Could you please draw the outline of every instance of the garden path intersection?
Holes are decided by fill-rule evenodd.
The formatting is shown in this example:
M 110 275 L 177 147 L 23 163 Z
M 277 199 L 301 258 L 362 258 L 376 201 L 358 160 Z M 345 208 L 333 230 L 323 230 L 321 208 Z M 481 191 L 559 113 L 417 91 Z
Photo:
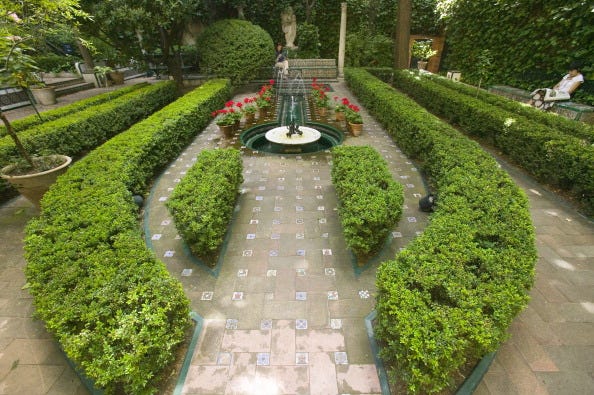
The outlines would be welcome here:
M 364 319 L 374 308 L 376 261 L 364 270 L 357 270 L 347 250 L 340 229 L 336 198 L 330 178 L 331 154 L 327 152 L 300 155 L 272 155 L 241 148 L 244 164 L 244 180 L 219 267 L 213 272 L 200 265 L 187 253 L 165 205 L 172 191 L 203 149 L 241 145 L 237 140 L 225 140 L 212 122 L 156 180 L 145 206 L 144 226 L 147 243 L 184 287 L 191 302 L 191 309 L 202 318 L 200 335 L 185 376 L 178 389 L 179 394 L 380 394 L 382 389 L 367 336 Z M 509 340 L 503 344 L 475 394 L 594 394 L 594 225 L 558 198 L 514 168 L 502 163 L 529 197 L 539 253 L 536 278 L 529 305 L 512 323 Z M 0 394 L 84 394 L 88 393 L 40 322 L 33 319 L 34 306 L 25 286 L 23 248 L 24 224 L 36 214 L 34 207 L 21 197 L 0 206 L 0 283 Z M 416 167 L 399 149 L 382 128 L 362 109 L 366 129 L 360 137 L 346 137 L 345 145 L 372 145 L 386 160 L 395 179 L 405 186 L 405 208 L 398 226 L 393 229 L 380 262 L 394 255 L 424 229 L 429 218 L 417 208 L 418 198 L 426 192 Z M 337 96 L 354 98 L 342 81 L 331 84 Z M 13 118 L 26 113 L 26 109 L 12 111 Z

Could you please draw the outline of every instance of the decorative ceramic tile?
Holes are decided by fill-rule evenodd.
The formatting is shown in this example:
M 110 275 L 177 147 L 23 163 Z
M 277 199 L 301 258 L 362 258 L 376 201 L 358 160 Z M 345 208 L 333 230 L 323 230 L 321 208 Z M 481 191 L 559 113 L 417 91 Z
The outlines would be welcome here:
M 301 185 L 297 185 L 295 188 L 297 189 L 295 190 L 302 190 L 305 188 Z
M 275 206 L 274 209 L 275 212 L 279 212 L 282 211 L 282 207 L 278 206 Z
M 319 218 L 319 220 L 318 220 L 320 224 L 326 224 L 327 222 L 326 218 Z
M 181 182 L 181 179 L 179 178 L 177 178 L 173 180 L 175 181 L 173 182 L 177 183 Z
M 414 184 L 406 184 L 406 187 L 410 189 L 413 188 L 414 188 Z
M 167 189 L 168 192 L 172 192 L 174 189 L 175 188 L 169 187 Z
M 169 250 L 164 253 L 164 257 L 173 257 L 175 253 L 175 251 L 171 250 Z
M 306 275 L 306 269 L 304 268 L 297 268 L 296 270 L 296 274 L 301 277 Z
M 302 218 L 296 218 L 296 224 L 304 224 L 304 219 Z
M 325 275 L 330 276 L 334 276 L 336 272 L 335 269 L 336 268 L 325 268 Z
M 403 179 L 407 179 L 411 176 L 405 175 L 401 175 L 400 178 Z
M 257 366 L 266 366 L 270 365 L 270 353 L 258 353 L 257 356 Z
M 270 319 L 265 319 L 261 321 L 260 325 L 260 329 L 263 330 L 268 330 L 272 329 L 272 320 Z
M 319 173 L 319 169 L 312 169 L 313 173 Z
M 256 238 L 256 235 L 254 234 L 247 234 L 246 237 L 247 240 L 252 240 Z
M 271 235 L 271 239 L 273 240 L 277 240 L 280 239 L 280 234 L 276 233 L 272 233 Z
M 321 190 L 322 188 L 322 186 L 320 185 L 315 185 L 314 188 L 316 190 Z
M 309 362 L 308 353 L 306 352 L 298 352 L 296 353 L 295 364 L 298 365 L 307 365 Z
M 277 225 L 281 224 L 281 220 L 277 219 L 273 219 L 272 222 L 273 225 Z
M 274 300 L 274 294 L 272 293 L 266 293 L 264 294 L 265 298 L 266 301 L 270 301 Z
M 285 186 L 280 185 L 275 188 L 278 190 L 285 190 Z
M 318 176 L 316 176 L 312 178 L 314 179 L 312 180 L 316 181 L 320 181 L 320 177 Z
M 422 231 L 417 231 L 414 233 L 418 236 L 419 236 L 424 232 Z
M 302 206 L 296 206 L 296 210 L 297 212 L 301 212 L 304 211 L 304 207 Z
M 167 197 L 165 196 L 161 196 L 163 197 L 159 197 L 159 201 L 162 202 L 166 201 L 167 199 Z
M 342 327 L 342 320 L 340 319 L 331 319 L 330 321 L 330 325 L 332 329 L 337 330 L 341 329 Z
M 317 209 L 319 211 L 324 211 L 325 209 L 325 207 L 323 206 L 318 206 Z
M 323 195 L 316 195 L 316 199 L 321 200 L 323 200 Z
M 307 300 L 307 292 L 302 292 L 300 291 L 295 293 L 295 299 L 299 301 L 303 301 Z
M 241 292 L 235 291 L 234 293 L 233 291 L 232 300 L 234 301 L 238 301 L 243 300 L 244 295 L 243 292 Z
M 296 251 L 296 255 L 299 256 L 305 256 L 306 252 L 305 250 L 301 249 L 300 249 Z
M 218 354 L 217 359 L 217 365 L 227 365 L 225 366 L 231 365 L 232 359 L 232 353 L 222 352 Z
M 329 233 L 322 233 L 321 237 L 323 238 L 327 238 L 329 237 Z
M 334 354 L 335 364 L 340 365 L 344 365 L 348 364 L 347 352 L 335 352 Z
M 182 238 L 179 234 L 175 236 L 174 239 L 177 240 L 181 240 Z
M 162 236 L 162 234 L 153 234 L 151 238 L 151 240 L 160 240 Z
M 328 300 L 338 300 L 338 291 L 329 291 L 327 292 L 328 298 Z
M 237 276 L 240 277 L 246 277 L 248 274 L 248 269 L 239 269 L 237 273 Z
M 263 191 L 264 190 L 267 188 L 264 186 L 259 186 L 258 189 L 259 190 Z
M 418 193 L 413 193 L 413 197 L 417 198 L 421 198 L 422 195 Z
M 280 182 L 284 182 L 285 180 L 285 178 L 284 177 L 280 177 L 276 179 Z
M 191 275 L 194 269 L 188 268 L 184 269 L 183 269 L 181 273 L 181 276 L 186 277 L 192 276 Z
M 261 201 L 263 200 L 263 196 L 256 196 L 255 199 L 257 201 Z
M 253 256 L 253 250 L 243 250 L 242 255 L 242 256 L 246 257 L 250 257 Z
M 171 224 L 171 220 L 169 219 L 165 219 L 167 220 L 163 220 L 161 223 L 162 226 L 167 226 Z
M 295 196 L 296 200 L 301 200 L 304 198 L 302 196 L 298 195 Z
M 271 269 L 269 270 L 267 270 L 267 277 L 276 277 L 277 273 L 277 270 Z
M 227 319 L 226 322 L 225 328 L 228 329 L 233 330 L 238 329 L 238 320 L 236 319 Z
M 250 224 L 258 224 L 259 222 L 259 220 L 257 219 L 252 219 L 251 221 L 250 219 Z
M 261 212 L 261 207 L 253 207 L 252 212 Z
M 367 290 L 360 290 L 358 294 L 361 299 L 368 299 L 370 296 L 370 292 Z
M 201 296 L 201 300 L 205 301 L 209 301 L 213 299 L 214 293 L 215 292 L 209 291 L 204 291 Z
M 296 239 L 301 239 L 299 240 L 305 239 L 305 237 L 304 233 L 296 233 Z
M 279 252 L 278 250 L 270 250 L 269 252 L 269 256 L 274 257 L 278 256 Z
M 402 233 L 397 231 L 393 231 L 392 233 L 392 237 L 395 238 L 400 238 L 402 237 Z
M 417 222 L 417 221 L 416 217 L 407 217 L 408 222 L 413 223 Z
M 324 256 L 331 256 L 332 254 L 332 250 L 330 249 L 322 249 L 322 252 Z
M 296 329 L 299 330 L 303 330 L 307 329 L 308 325 L 307 324 L 307 319 L 297 319 L 296 322 Z

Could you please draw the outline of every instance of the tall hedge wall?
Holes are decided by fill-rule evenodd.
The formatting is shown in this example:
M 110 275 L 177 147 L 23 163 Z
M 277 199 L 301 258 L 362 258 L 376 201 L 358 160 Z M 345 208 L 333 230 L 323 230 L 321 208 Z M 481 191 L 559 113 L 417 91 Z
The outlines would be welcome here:
M 510 178 L 481 147 L 432 115 L 406 96 L 361 69 L 346 69 L 345 79 L 359 100 L 386 129 L 406 154 L 417 160 L 436 188 L 438 199 L 437 209 L 425 231 L 392 260 L 381 264 L 377 278 L 378 295 L 376 307 L 378 315 L 375 333 L 382 346 L 381 356 L 392 367 L 391 378 L 404 382 L 410 393 L 436 393 L 452 385 L 454 376 L 467 362 L 479 359 L 489 352 L 494 351 L 507 336 L 507 328 L 517 314 L 528 303 L 528 292 L 533 283 L 536 258 L 535 240 L 526 197 Z
M 41 215 L 27 225 L 25 245 L 27 263 L 26 275 L 37 313 L 71 359 L 108 394 L 155 394 L 162 370 L 173 360 L 175 349 L 183 339 L 189 322 L 189 303 L 179 282 L 171 277 L 164 265 L 145 247 L 138 221 L 138 209 L 132 199 L 133 194 L 143 193 L 154 174 L 177 156 L 184 146 L 211 121 L 211 112 L 222 105 L 230 95 L 229 80 L 214 80 L 204 84 L 123 133 L 119 134 L 75 164 L 57 182 L 43 198 Z

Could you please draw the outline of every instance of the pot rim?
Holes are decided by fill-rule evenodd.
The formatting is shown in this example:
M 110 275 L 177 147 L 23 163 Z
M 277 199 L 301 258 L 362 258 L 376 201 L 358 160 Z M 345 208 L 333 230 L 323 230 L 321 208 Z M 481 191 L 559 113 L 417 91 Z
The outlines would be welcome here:
M 30 178 L 36 177 L 54 172 L 70 165 L 72 161 L 72 158 L 66 155 L 54 154 L 52 155 L 46 155 L 43 157 L 60 157 L 65 158 L 65 162 L 61 165 L 57 167 L 41 172 L 29 174 L 21 175 L 12 175 L 6 174 L 16 165 L 12 164 L 3 167 L 0 171 L 0 176 L 4 179 L 8 180 L 12 179 L 14 180 Z

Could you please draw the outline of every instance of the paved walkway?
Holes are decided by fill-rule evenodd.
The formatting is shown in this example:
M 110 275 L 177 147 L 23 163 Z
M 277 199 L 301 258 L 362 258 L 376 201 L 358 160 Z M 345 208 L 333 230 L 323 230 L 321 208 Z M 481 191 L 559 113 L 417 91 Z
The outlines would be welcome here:
M 331 156 L 327 153 L 286 157 L 244 151 L 244 182 L 238 208 L 219 272 L 214 274 L 197 264 L 186 254 L 165 207 L 166 198 L 202 149 L 239 144 L 222 138 L 212 123 L 156 181 L 149 200 L 146 221 L 148 243 L 185 287 L 194 311 L 204 318 L 204 327 L 181 393 L 186 394 L 372 394 L 381 393 L 363 321 L 373 308 L 375 263 L 359 274 L 346 251 L 340 232 L 334 193 L 330 180 Z M 476 394 L 594 394 L 594 225 L 530 179 L 510 167 L 509 172 L 530 197 L 540 258 L 530 306 L 519 315 L 510 329 L 510 339 L 502 346 Z M 23 274 L 22 238 L 24 225 L 36 212 L 28 202 L 19 197 L 0 207 L 0 280 L 2 284 L 0 303 L 0 394 L 83 394 L 87 393 L 41 324 L 32 318 L 33 310 Z M 426 226 L 427 217 L 417 210 L 417 199 L 425 190 L 414 166 L 364 110 L 365 128 L 362 137 L 348 137 L 344 144 L 366 144 L 374 146 L 388 162 L 395 178 L 405 185 L 406 207 L 398 227 L 393 230 L 385 257 L 392 256 Z M 337 95 L 354 99 L 342 82 L 331 84 Z

